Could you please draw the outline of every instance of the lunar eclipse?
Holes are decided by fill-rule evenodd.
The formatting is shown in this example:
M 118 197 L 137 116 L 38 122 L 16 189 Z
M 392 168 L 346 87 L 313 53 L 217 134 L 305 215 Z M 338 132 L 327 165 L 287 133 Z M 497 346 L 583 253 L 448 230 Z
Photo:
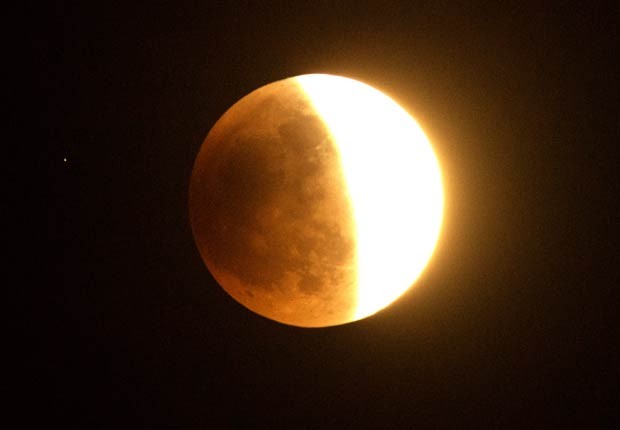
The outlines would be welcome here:
M 344 324 L 370 316 L 392 303 L 416 281 L 431 257 L 439 236 L 443 212 L 443 194 L 439 164 L 423 131 L 409 114 L 388 96 L 361 82 L 333 75 L 312 74 L 289 78 L 263 86 L 238 101 L 220 118 L 208 134 L 196 158 L 190 182 L 189 203 L 190 220 L 196 244 L 209 271 L 228 294 L 250 310 L 281 323 L 304 327 L 320 327 Z

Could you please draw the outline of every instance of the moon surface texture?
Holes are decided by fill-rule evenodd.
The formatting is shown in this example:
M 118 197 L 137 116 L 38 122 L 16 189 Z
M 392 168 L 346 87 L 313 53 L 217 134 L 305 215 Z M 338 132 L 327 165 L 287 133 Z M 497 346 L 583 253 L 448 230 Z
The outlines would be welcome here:
M 289 78 L 263 86 L 238 101 L 220 118 L 208 134 L 196 158 L 190 182 L 189 203 L 190 220 L 196 244 L 208 269 L 224 290 L 245 307 L 263 316 L 286 324 L 305 327 L 320 327 L 344 324 L 372 315 L 397 299 L 416 281 L 431 257 L 439 235 L 443 213 L 443 193 L 439 165 L 428 140 L 419 126 L 398 104 L 377 90 L 359 81 L 333 75 L 313 74 Z

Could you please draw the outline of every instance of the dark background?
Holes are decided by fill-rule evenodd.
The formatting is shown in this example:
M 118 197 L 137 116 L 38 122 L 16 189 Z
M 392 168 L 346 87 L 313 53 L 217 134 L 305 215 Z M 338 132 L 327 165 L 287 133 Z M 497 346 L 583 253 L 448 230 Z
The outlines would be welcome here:
M 458 424 L 486 427 L 594 425 L 614 417 L 618 363 L 614 333 L 618 280 L 611 229 L 615 221 L 618 128 L 617 7 L 517 2 L 477 6 L 447 2 L 328 2 L 196 2 L 129 3 L 59 2 L 37 10 L 32 42 L 37 62 L 39 119 L 47 147 L 42 157 L 47 176 L 47 276 L 25 314 L 26 371 L 20 376 L 26 421 L 42 419 L 71 428 L 207 428 L 212 427 L 407 428 L 415 424 L 441 427 Z M 446 197 L 445 220 L 436 254 L 417 284 L 393 306 L 366 320 L 327 329 L 300 329 L 279 324 L 248 312 L 219 288 L 204 266 L 194 244 L 188 220 L 187 199 L 192 163 L 208 130 L 228 107 L 255 88 L 284 77 L 317 72 L 340 74 L 361 80 L 391 95 L 413 114 L 431 139 L 443 169 Z

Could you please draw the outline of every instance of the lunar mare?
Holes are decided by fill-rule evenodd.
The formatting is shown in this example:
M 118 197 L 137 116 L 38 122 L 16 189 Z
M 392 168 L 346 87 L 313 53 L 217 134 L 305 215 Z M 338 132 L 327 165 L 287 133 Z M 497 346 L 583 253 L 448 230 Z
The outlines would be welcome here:
M 254 312 L 282 323 L 305 327 L 319 327 L 343 324 L 371 315 L 396 299 L 415 281 L 430 258 L 438 236 L 443 202 L 438 165 L 428 141 L 413 119 L 388 97 L 366 85 L 350 79 L 329 75 L 304 75 L 269 84 L 247 95 L 229 109 L 216 123 L 201 146 L 193 168 L 189 193 L 190 220 L 196 244 L 209 271 L 228 294 Z
M 336 145 L 324 124 L 295 80 L 288 79 L 262 87 L 242 99 L 226 112 L 209 133 L 196 159 L 190 186 L 190 219 L 196 243 L 207 266 L 217 281 L 231 296 L 254 312 L 283 323 L 311 327 L 346 323 L 352 319 L 356 302 L 355 231 L 350 203 L 344 187 Z

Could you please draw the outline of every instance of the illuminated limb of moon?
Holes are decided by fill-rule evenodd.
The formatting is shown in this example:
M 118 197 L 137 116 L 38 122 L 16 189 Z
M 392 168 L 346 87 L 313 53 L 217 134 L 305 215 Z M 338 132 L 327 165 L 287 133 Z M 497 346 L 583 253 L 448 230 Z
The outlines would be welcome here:
M 437 242 L 443 214 L 443 195 L 439 165 L 428 140 L 419 126 L 396 102 L 372 87 L 351 79 L 336 76 L 315 74 L 296 77 L 300 84 L 327 125 L 338 146 L 347 187 L 353 206 L 357 235 L 358 295 L 355 319 L 364 318 L 382 309 L 394 301 L 408 289 L 420 275 L 430 258 Z

